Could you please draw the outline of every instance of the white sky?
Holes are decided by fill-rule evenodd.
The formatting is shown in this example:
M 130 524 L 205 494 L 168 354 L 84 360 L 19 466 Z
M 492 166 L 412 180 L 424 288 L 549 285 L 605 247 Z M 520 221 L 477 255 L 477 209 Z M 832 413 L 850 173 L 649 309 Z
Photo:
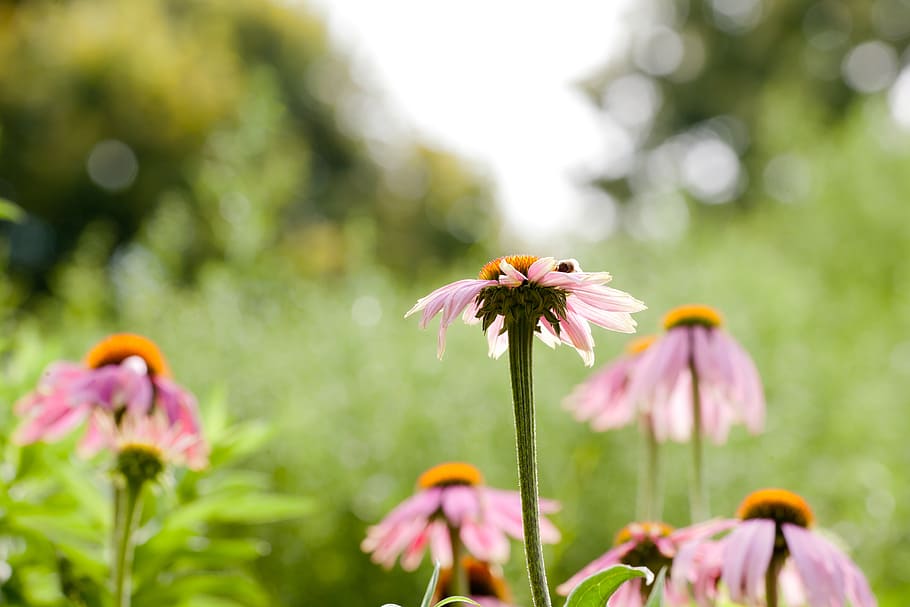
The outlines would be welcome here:
M 311 0 L 311 4 L 324 15 L 334 38 L 379 88 L 393 111 L 430 141 L 472 160 L 492 177 L 513 228 L 532 239 L 555 235 L 576 223 L 590 195 L 576 185 L 599 164 L 606 141 L 598 114 L 571 85 L 602 64 L 619 41 L 623 0 L 568 0 L 548 3 L 505 0 Z

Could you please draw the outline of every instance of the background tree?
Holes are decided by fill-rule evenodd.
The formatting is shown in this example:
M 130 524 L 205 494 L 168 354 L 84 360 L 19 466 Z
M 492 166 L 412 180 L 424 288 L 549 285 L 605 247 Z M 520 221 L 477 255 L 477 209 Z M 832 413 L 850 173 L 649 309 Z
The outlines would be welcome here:
M 653 207 L 681 192 L 707 204 L 734 201 L 744 207 L 768 196 L 789 203 L 806 197 L 812 181 L 804 157 L 806 142 L 825 136 L 829 129 L 846 118 L 845 109 L 860 95 L 886 90 L 898 75 L 901 54 L 910 40 L 910 4 L 905 0 L 878 0 L 858 3 L 835 0 L 695 0 L 687 1 L 655 0 L 631 11 L 623 53 L 584 85 L 606 117 L 609 155 L 602 172 L 592 178 L 611 194 L 638 207 Z
M 383 263 L 413 271 L 415 264 L 443 260 L 493 229 L 488 188 L 456 158 L 377 125 L 385 118 L 380 102 L 354 75 L 354 70 L 330 45 L 322 24 L 304 11 L 267 0 L 246 0 L 228 3 L 144 0 L 126 5 L 110 0 L 82 0 L 67 2 L 0 3 L 0 194 L 29 212 L 24 222 L 3 225 L 12 269 L 32 285 L 45 286 L 57 265 L 87 237 L 103 258 L 136 240 L 178 277 L 190 278 L 205 259 L 253 260 L 264 251 L 280 248 L 297 256 L 308 270 L 338 270 L 344 222 L 370 215 L 376 224 L 373 252 Z

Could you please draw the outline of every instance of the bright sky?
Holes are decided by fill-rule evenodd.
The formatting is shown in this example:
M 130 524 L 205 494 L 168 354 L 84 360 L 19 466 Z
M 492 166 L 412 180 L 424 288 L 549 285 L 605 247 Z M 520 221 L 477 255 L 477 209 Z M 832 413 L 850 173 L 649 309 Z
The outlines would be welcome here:
M 365 70 L 387 99 L 391 108 L 428 139 L 471 160 L 492 177 L 512 225 L 533 240 L 558 234 L 577 222 L 593 194 L 579 187 L 585 176 L 594 172 L 604 154 L 605 140 L 599 116 L 571 85 L 602 64 L 619 42 L 623 0 L 567 0 L 559 3 L 498 0 L 312 0 L 312 4 L 325 16 L 336 42 Z

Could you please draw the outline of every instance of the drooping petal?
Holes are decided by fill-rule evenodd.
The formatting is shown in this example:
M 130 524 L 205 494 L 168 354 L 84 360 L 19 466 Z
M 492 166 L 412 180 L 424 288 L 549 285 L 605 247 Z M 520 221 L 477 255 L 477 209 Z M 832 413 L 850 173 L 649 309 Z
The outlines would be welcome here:
M 461 526 L 466 519 L 476 519 L 479 514 L 479 495 L 476 487 L 464 485 L 456 485 L 449 487 L 444 487 L 441 494 L 442 510 L 449 523 L 456 527 Z
M 507 332 L 503 331 L 504 319 L 503 315 L 498 315 L 489 326 L 486 333 L 488 341 L 488 356 L 494 359 L 498 359 L 508 348 L 508 337 Z
M 784 522 L 782 529 L 790 554 L 803 581 L 810 605 L 820 605 L 838 607 L 845 605 L 846 595 L 846 581 L 842 564 L 848 558 L 823 537 L 806 529 Z
M 442 520 L 436 520 L 430 524 L 430 549 L 431 555 L 434 561 L 439 562 L 442 567 L 451 567 L 453 559 L 451 537 L 449 529 Z
M 576 296 L 570 295 L 567 300 L 574 312 L 592 323 L 601 327 L 615 332 L 626 333 L 634 333 L 638 324 L 632 317 L 630 313 L 623 311 L 607 310 L 590 305 Z
M 687 587 L 691 587 L 692 595 L 699 607 L 712 607 L 717 597 L 717 585 L 722 572 L 724 546 L 722 542 L 697 539 L 684 543 L 681 547 L 673 561 L 671 575 L 673 585 L 681 594 Z
M 637 403 L 641 403 L 647 406 L 651 404 L 658 389 L 662 388 L 668 392 L 677 384 L 679 374 L 686 368 L 689 355 L 689 345 L 686 332 L 670 331 L 659 339 L 644 352 L 640 355 L 640 361 L 630 379 L 629 398 Z
M 460 537 L 466 549 L 479 559 L 502 564 L 508 560 L 509 552 L 509 543 L 502 531 L 493 525 L 466 520 L 460 529 Z
M 722 569 L 722 578 L 729 590 L 731 598 L 735 601 L 753 605 L 757 604 L 764 589 L 764 577 L 769 565 L 774 545 L 775 524 L 773 520 L 759 519 L 744 521 L 725 538 L 724 562 Z
M 400 561 L 402 568 L 407 571 L 413 571 L 419 566 L 430 540 L 432 528 L 428 526 L 423 528 L 420 532 L 404 550 L 401 556 Z
M 426 519 L 410 519 L 395 526 L 384 536 L 380 540 L 372 553 L 371 559 L 376 563 L 386 568 L 391 568 L 397 558 L 424 530 L 427 524 Z
M 629 373 L 635 359 L 628 356 L 623 356 L 594 374 L 585 382 L 579 385 L 563 402 L 564 407 L 572 412 L 577 421 L 590 421 L 592 428 L 598 431 L 622 427 L 632 422 L 635 418 L 637 408 L 627 395 Z
M 423 330 L 427 326 L 430 320 L 439 313 L 443 313 L 438 336 L 438 343 L 437 356 L 441 358 L 445 348 L 445 333 L 449 324 L 471 304 L 485 287 L 497 284 L 496 280 L 463 279 L 440 287 L 421 299 L 405 314 L 406 318 L 418 311 L 423 310 L 419 325 Z
M 582 358 L 586 367 L 593 366 L 594 360 L 594 341 L 591 332 L 590 326 L 586 320 L 575 312 L 567 300 L 565 317 L 559 317 L 562 337 L 564 342 L 572 345 Z

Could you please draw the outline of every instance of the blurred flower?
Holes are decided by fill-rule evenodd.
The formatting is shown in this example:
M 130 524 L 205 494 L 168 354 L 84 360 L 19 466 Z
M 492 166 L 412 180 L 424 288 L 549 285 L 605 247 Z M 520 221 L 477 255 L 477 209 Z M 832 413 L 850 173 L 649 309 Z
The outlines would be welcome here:
M 562 342 L 575 348 L 589 367 L 594 363 L 593 340 L 589 322 L 611 330 L 628 333 L 634 332 L 636 324 L 629 314 L 645 309 L 645 305 L 627 293 L 604 286 L 613 278 L 607 272 L 583 272 L 575 260 L 556 261 L 553 257 L 540 258 L 524 255 L 513 255 L 492 260 L 483 267 L 477 279 L 464 279 L 445 285 L 419 300 L 406 317 L 423 310 L 419 326 L 425 329 L 430 319 L 441 312 L 437 354 L 441 358 L 444 352 L 446 330 L 460 313 L 467 324 L 482 323 L 488 339 L 490 356 L 498 359 L 509 346 L 505 329 L 507 316 L 528 315 L 537 321 L 537 335 L 551 348 Z
M 127 415 L 141 417 L 160 411 L 169 425 L 174 426 L 174 431 L 194 438 L 186 456 L 195 466 L 207 458 L 207 447 L 202 438 L 195 399 L 192 394 L 172 381 L 167 363 L 157 346 L 145 337 L 132 334 L 113 334 L 95 345 L 87 354 L 82 364 L 63 361 L 52 364 L 41 379 L 36 390 L 22 398 L 16 405 L 16 413 L 26 419 L 15 435 L 16 443 L 27 444 L 41 440 L 50 441 L 59 439 L 88 418 L 88 428 L 80 444 L 80 452 L 88 456 L 111 443 L 101 421 L 107 415 L 115 426 Z M 99 411 L 104 415 L 92 415 Z
M 631 341 L 627 347 L 626 353 L 604 367 L 576 388 L 564 401 L 565 408 L 573 412 L 575 418 L 579 421 L 590 421 L 591 427 L 596 431 L 603 431 L 618 428 L 630 423 L 636 418 L 637 404 L 628 397 L 629 379 L 643 352 L 655 342 L 657 336 L 646 336 Z
M 483 607 L 511 607 L 511 593 L 505 581 L 500 567 L 496 565 L 467 556 L 461 559 L 461 566 L 465 573 L 467 588 L 467 596 L 477 602 Z M 439 581 L 431 604 L 435 604 L 443 599 L 456 595 L 453 585 L 453 570 L 451 567 L 441 570 Z
M 112 416 L 101 410 L 95 410 L 92 414 L 93 427 L 97 429 L 101 446 L 116 454 L 118 462 L 117 468 L 129 478 L 142 478 L 153 481 L 167 465 L 186 466 L 195 470 L 203 469 L 207 464 L 204 446 L 198 433 L 186 431 L 179 422 L 171 423 L 164 412 L 160 409 L 147 414 L 138 414 L 127 411 L 117 423 Z
M 615 565 L 623 564 L 635 567 L 645 566 L 655 573 L 665 567 L 669 569 L 680 546 L 690 540 L 716 533 L 716 528 L 725 521 L 713 520 L 689 527 L 675 530 L 670 526 L 659 522 L 635 522 L 624 527 L 617 533 L 613 548 L 593 561 L 556 589 L 559 594 L 567 595 L 586 578 Z M 643 607 L 651 590 L 643 585 L 640 577 L 626 582 L 608 599 L 607 607 Z M 665 588 L 665 603 L 671 607 L 683 607 L 689 604 L 687 595 L 669 582 L 668 578 Z
M 842 551 L 826 538 L 810 529 L 814 522 L 813 513 L 803 498 L 792 492 L 780 489 L 763 489 L 746 496 L 737 512 L 737 520 L 727 521 L 727 527 L 733 530 L 720 540 L 710 540 L 700 537 L 682 547 L 673 567 L 673 583 L 678 588 L 690 583 L 696 600 L 700 606 L 713 606 L 718 596 L 718 581 L 723 580 L 732 601 L 752 606 L 777 604 L 776 596 L 766 601 L 765 588 L 782 589 L 787 605 L 817 607 L 875 607 L 877 603 L 862 572 Z
M 389 568 L 401 554 L 401 566 L 408 571 L 418 566 L 428 545 L 433 559 L 440 562 L 444 567 L 451 567 L 453 559 L 453 540 L 460 541 L 470 554 L 480 560 L 500 563 L 508 560 L 509 550 L 507 535 L 522 539 L 522 516 L 520 498 L 517 492 L 492 489 L 483 485 L 483 479 L 479 470 L 470 464 L 454 462 L 440 464 L 424 472 L 418 479 L 418 491 L 399 505 L 378 524 L 369 528 L 360 548 L 371 554 L 373 562 Z M 553 524 L 544 518 L 541 522 L 541 539 L 549 544 L 559 541 L 560 534 Z M 559 509 L 558 502 L 541 500 L 540 509 L 542 513 L 552 513 Z
M 673 440 L 687 443 L 692 437 L 696 411 L 693 393 L 696 387 L 699 399 L 700 432 L 709 436 L 718 444 L 725 442 L 731 423 L 742 421 L 752 433 L 759 433 L 764 427 L 765 403 L 760 377 L 751 358 L 729 335 L 722 327 L 722 318 L 714 308 L 701 305 L 685 305 L 670 311 L 664 318 L 665 334 L 643 353 L 637 362 L 627 392 L 628 400 L 642 403 L 650 413 L 655 436 L 658 441 Z

